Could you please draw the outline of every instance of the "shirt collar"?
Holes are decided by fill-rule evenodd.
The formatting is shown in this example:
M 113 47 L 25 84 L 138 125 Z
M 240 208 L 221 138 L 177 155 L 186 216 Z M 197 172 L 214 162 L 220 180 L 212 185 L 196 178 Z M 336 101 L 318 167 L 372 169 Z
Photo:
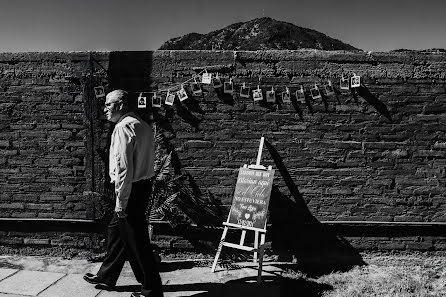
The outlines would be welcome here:
M 121 122 L 125 117 L 130 116 L 135 116 L 134 113 L 135 112 L 130 112 L 132 111 L 128 112 L 122 115 L 116 123 L 117 124 Z

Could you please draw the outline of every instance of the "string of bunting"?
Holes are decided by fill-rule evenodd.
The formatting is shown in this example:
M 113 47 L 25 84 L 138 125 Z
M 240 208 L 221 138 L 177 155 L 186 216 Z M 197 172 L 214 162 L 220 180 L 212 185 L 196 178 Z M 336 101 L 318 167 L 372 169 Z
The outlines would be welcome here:
M 214 73 L 208 72 L 205 67 L 204 69 L 187 80 L 177 85 L 154 92 L 141 92 L 138 97 L 138 108 L 147 108 L 147 97 L 143 95 L 146 93 L 150 94 L 151 106 L 157 108 L 162 106 L 163 97 L 158 93 L 165 93 L 164 102 L 165 105 L 173 106 L 176 98 L 183 101 L 189 98 L 189 94 L 196 96 L 202 96 L 203 92 L 201 85 L 204 84 L 213 86 L 214 90 L 223 88 L 223 93 L 228 94 L 235 94 L 235 86 L 231 77 L 227 81 L 223 81 L 218 72 Z M 251 87 L 247 86 L 244 81 L 240 87 L 239 92 L 239 98 L 252 98 L 254 102 L 264 100 L 263 92 L 260 86 L 261 78 L 259 78 L 259 84 L 251 92 Z M 361 83 L 361 77 L 353 73 L 353 76 L 341 77 L 339 81 L 339 87 L 342 91 L 360 87 Z M 297 103 L 306 103 L 306 98 L 305 94 L 307 88 L 301 85 L 294 93 Z M 313 100 L 322 98 L 321 88 L 315 83 L 309 87 L 309 94 Z M 270 90 L 265 91 L 266 102 L 271 103 L 276 103 L 276 89 L 273 85 Z M 326 96 L 332 96 L 335 92 L 331 79 L 321 86 Z M 290 103 L 293 94 L 287 86 L 285 86 L 285 91 L 280 93 L 281 98 L 283 103 Z M 96 99 L 105 97 L 104 86 L 95 86 L 94 89 Z

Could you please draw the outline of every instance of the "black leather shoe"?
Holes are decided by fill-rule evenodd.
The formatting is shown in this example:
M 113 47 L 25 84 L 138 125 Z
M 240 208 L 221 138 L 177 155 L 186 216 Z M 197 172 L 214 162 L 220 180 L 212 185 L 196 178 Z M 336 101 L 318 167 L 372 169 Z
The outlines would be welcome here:
M 111 285 L 104 282 L 97 277 L 99 276 L 90 273 L 86 273 L 83 277 L 84 280 L 92 284 L 96 285 L 95 288 L 105 290 L 110 291 L 114 289 L 114 285 Z

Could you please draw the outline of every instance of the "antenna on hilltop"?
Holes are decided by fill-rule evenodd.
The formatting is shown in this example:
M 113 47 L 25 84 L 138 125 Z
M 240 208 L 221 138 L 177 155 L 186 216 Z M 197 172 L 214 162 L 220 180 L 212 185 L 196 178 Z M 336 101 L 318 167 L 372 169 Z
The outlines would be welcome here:
M 265 11 L 263 7 L 262 12 L 262 17 L 265 17 Z

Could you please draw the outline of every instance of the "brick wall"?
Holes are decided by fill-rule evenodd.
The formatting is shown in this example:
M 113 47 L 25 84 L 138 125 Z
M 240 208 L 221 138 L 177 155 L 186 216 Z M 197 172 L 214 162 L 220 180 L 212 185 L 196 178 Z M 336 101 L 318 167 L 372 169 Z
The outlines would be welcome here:
M 308 88 L 315 83 L 323 83 L 330 78 L 340 93 L 316 102 L 309 98 L 307 104 L 287 104 L 255 103 L 250 99 L 236 97 L 232 98 L 218 94 L 210 87 L 204 97 L 176 103 L 172 123 L 175 137 L 172 141 L 184 168 L 192 173 L 200 187 L 209 189 L 225 205 L 230 205 L 238 167 L 242 164 L 255 162 L 260 137 L 264 136 L 269 143 L 261 162 L 279 169 L 275 180 L 281 194 L 288 197 L 293 195 L 290 190 L 294 186 L 304 199 L 311 214 L 319 220 L 413 221 L 426 222 L 445 221 L 445 148 L 446 58 L 446 54 L 384 53 L 350 53 L 306 51 L 239 52 L 235 63 L 232 52 L 155 52 L 153 60 L 152 79 L 156 81 L 170 80 L 176 83 L 189 78 L 195 73 L 193 67 L 219 64 L 235 66 L 223 68 L 224 76 L 232 75 L 235 85 L 243 83 L 257 88 L 259 77 L 261 87 L 265 92 L 275 86 L 280 93 L 287 86 L 293 91 L 301 84 Z M 349 91 L 339 90 L 339 77 L 354 73 L 362 76 L 365 86 L 354 95 Z M 155 84 L 161 89 L 172 84 L 167 82 Z M 289 174 L 290 185 L 281 174 Z M 180 117 L 187 112 L 190 118 Z
M 238 169 L 242 164 L 255 162 L 260 137 L 264 136 L 267 141 L 261 163 L 277 169 L 270 209 L 272 225 L 298 229 L 299 224 L 315 223 L 319 221 L 433 222 L 440 223 L 446 221 L 445 185 L 446 141 L 444 120 L 446 116 L 446 54 L 439 53 L 403 52 L 379 53 L 351 52 L 295 51 L 232 52 L 228 51 L 158 51 L 150 52 L 0 54 L 1 83 L 0 104 L 0 188 L 0 213 L 2 218 L 46 218 L 97 219 L 95 203 L 87 191 L 106 193 L 106 150 L 110 126 L 100 120 L 99 102 L 92 97 L 92 87 L 101 84 L 107 89 L 126 88 L 136 97 L 140 91 L 160 90 L 180 84 L 211 64 L 209 71 L 218 71 L 223 79 L 233 78 L 237 90 L 242 83 L 255 88 L 259 83 L 264 92 L 274 87 L 281 93 L 287 86 L 293 92 L 301 85 L 308 88 L 316 83 L 320 86 L 330 78 L 338 93 L 315 101 L 307 95 L 307 103 L 256 103 L 249 99 L 226 95 L 210 86 L 203 86 L 204 94 L 154 111 L 156 117 L 175 153 L 177 166 L 189 173 L 199 192 L 209 193 L 221 204 L 224 214 L 230 205 Z M 396 248 L 444 249 L 446 240 L 437 234 L 426 240 L 410 233 L 398 242 L 385 237 L 363 240 L 360 233 L 350 239 L 352 245 L 365 248 L 381 248 L 388 244 Z M 354 74 L 362 76 L 363 86 L 354 92 L 339 90 L 339 77 Z M 149 108 L 139 113 L 150 118 L 152 112 Z
M 88 182 L 86 168 L 86 138 L 84 100 L 82 85 L 72 83 L 66 78 L 85 72 L 88 63 L 77 61 L 76 57 L 68 54 L 44 53 L 40 54 L 0 54 L 0 81 L 1 85 L 0 100 L 0 182 L 1 192 L 0 217 L 5 218 L 88 218 L 89 211 L 81 196 L 84 191 L 88 189 Z

